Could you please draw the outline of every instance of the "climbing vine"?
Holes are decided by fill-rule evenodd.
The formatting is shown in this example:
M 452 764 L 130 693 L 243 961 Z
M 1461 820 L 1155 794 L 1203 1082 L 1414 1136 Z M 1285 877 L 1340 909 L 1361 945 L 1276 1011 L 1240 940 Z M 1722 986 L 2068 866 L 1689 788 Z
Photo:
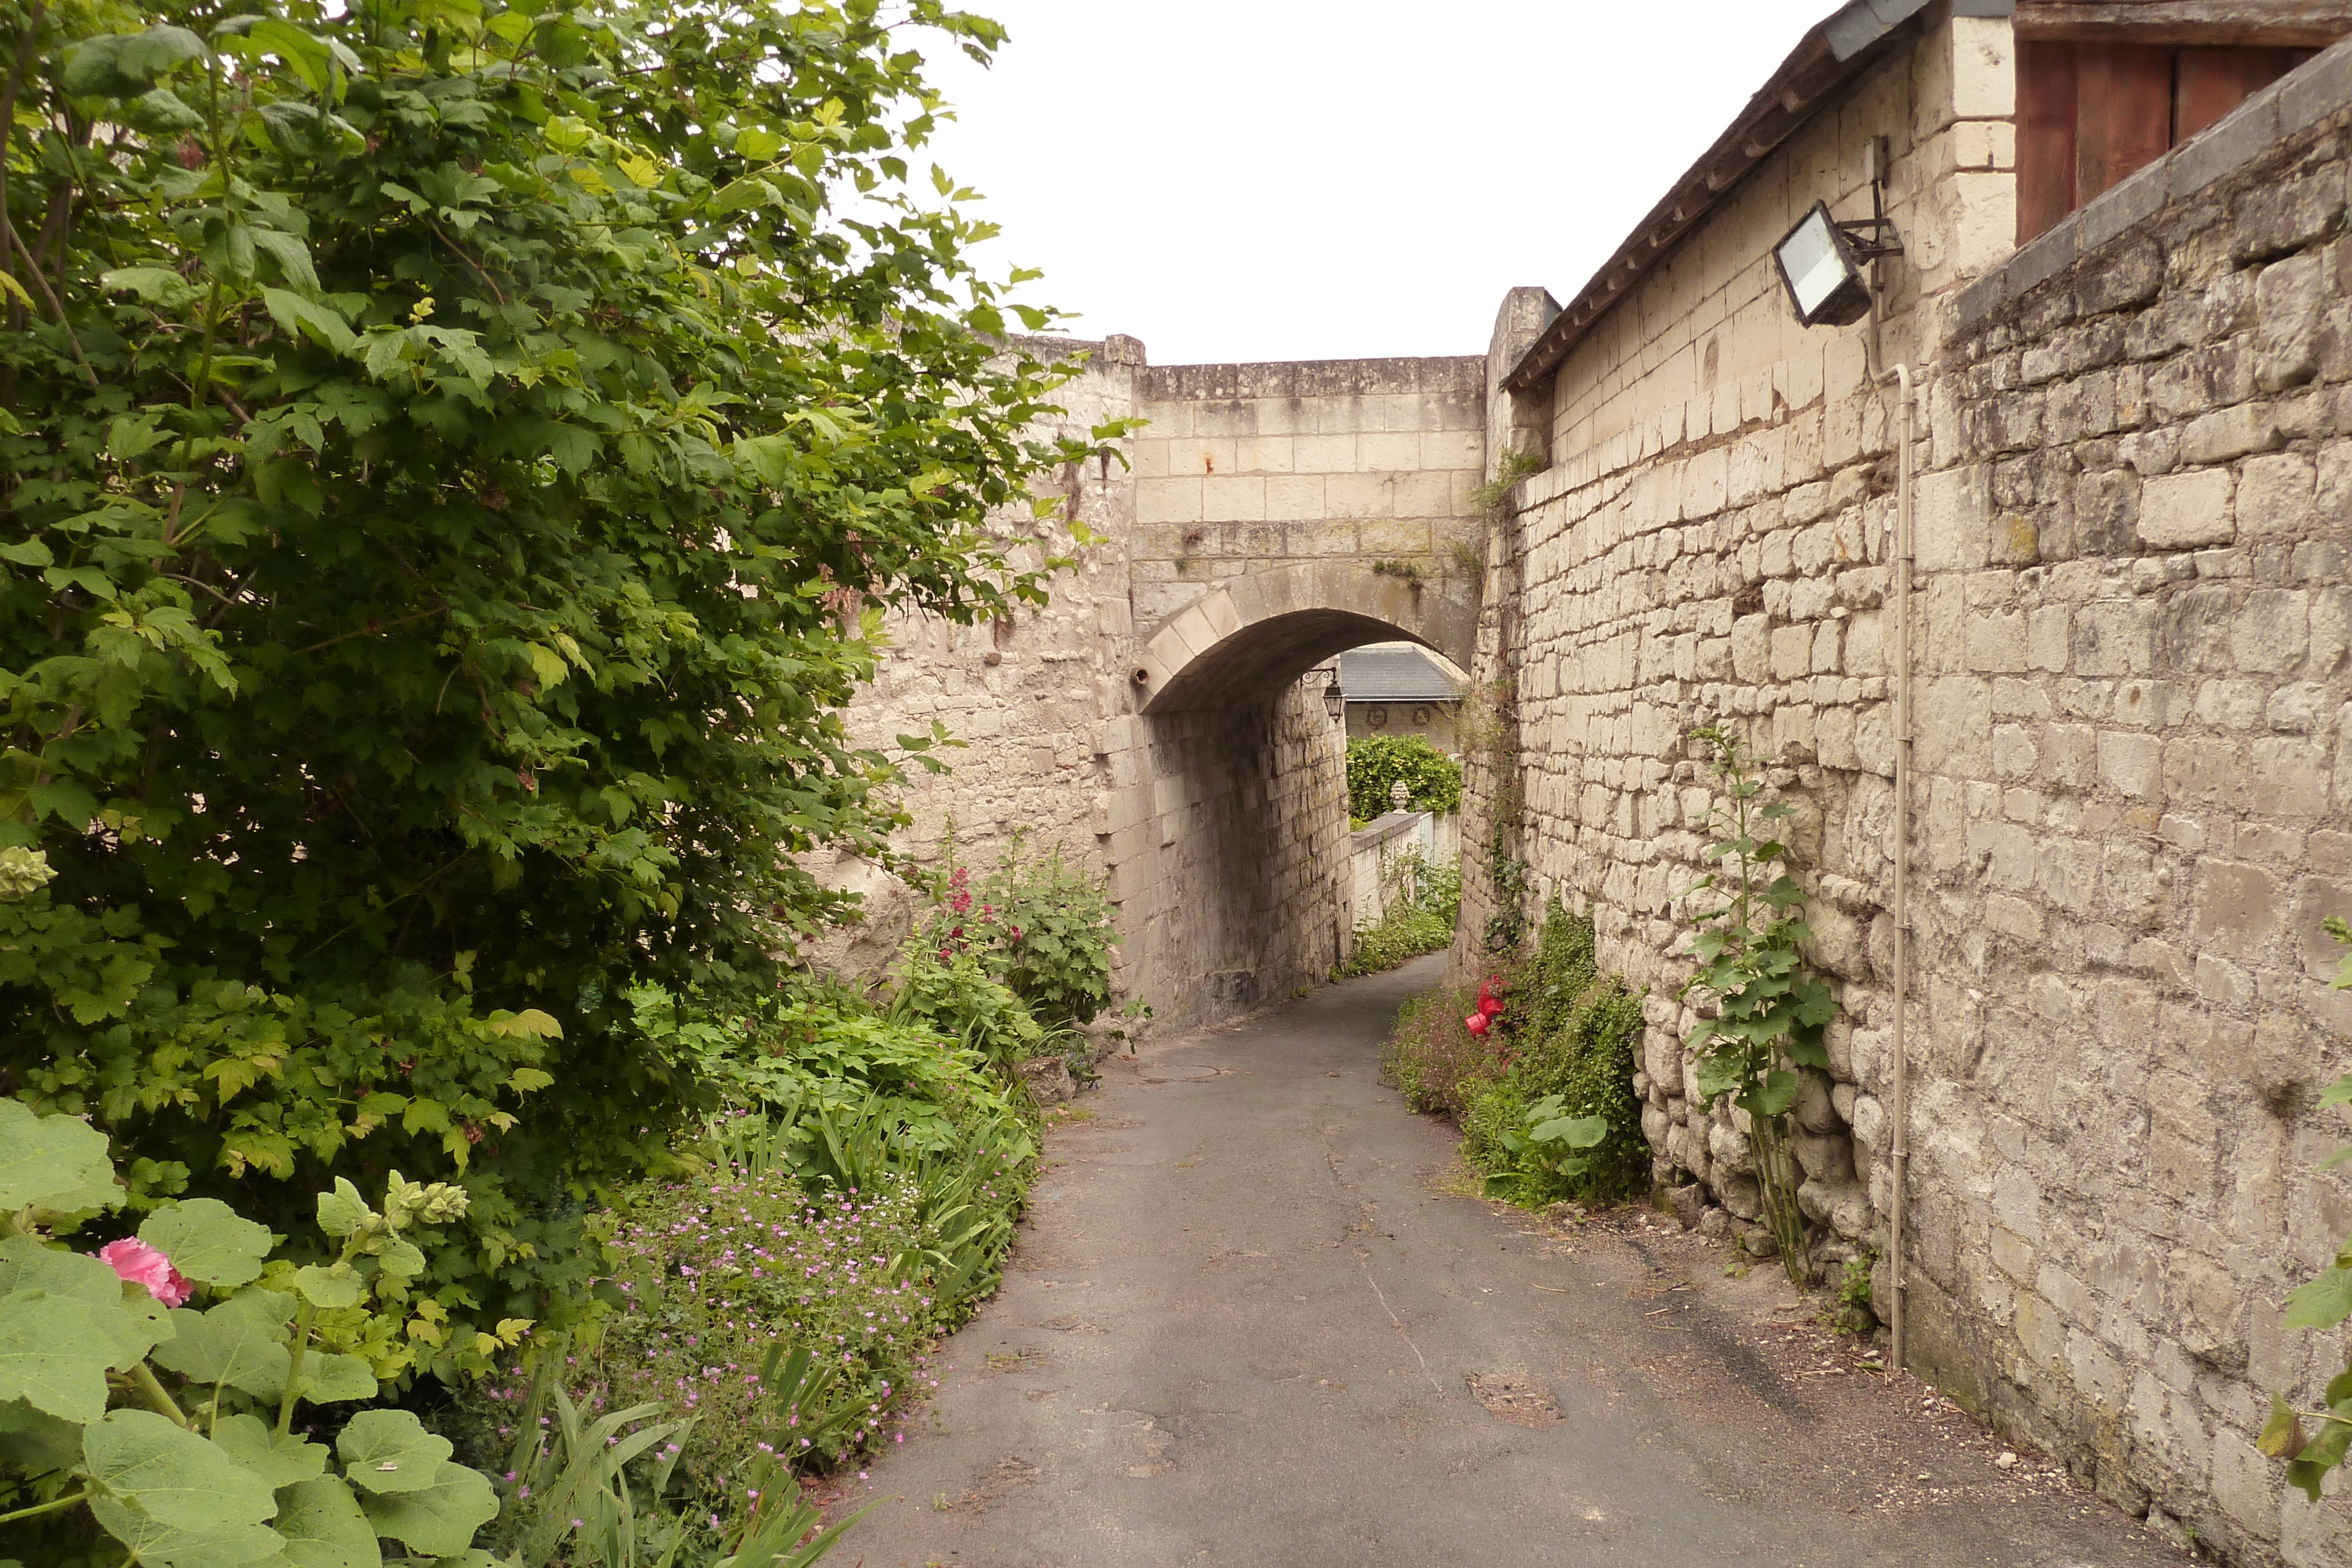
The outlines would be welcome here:
M 2271 1418 L 2258 1440 L 2262 1452 L 2286 1462 L 2287 1478 L 2317 1503 L 2326 1472 L 2343 1464 L 2352 1446 L 2352 1354 L 2347 1354 L 2345 1366 L 2325 1387 L 2321 1410 L 2299 1411 L 2274 1394 Z M 2328 1267 L 2290 1294 L 2284 1327 L 2328 1331 L 2352 1318 L 2352 1237 L 2348 1237 Z M 2352 1103 L 2352 1073 L 2346 1073 L 2323 1092 L 2318 1103 L 2321 1107 Z M 2339 944 L 2352 949 L 2352 925 L 2341 916 L 2328 916 L 2324 928 Z M 2329 983 L 2331 989 L 2352 989 L 2352 952 L 2345 954 Z M 2327 1159 L 2323 1169 L 2352 1159 L 2352 1145 L 2344 1145 Z M 2316 1435 L 2305 1423 L 2316 1422 Z
M 1526 912 L 1532 867 L 1517 853 L 1525 796 L 1517 779 L 1518 748 L 1515 693 L 1507 677 L 1477 691 L 1465 706 L 1461 732 L 1465 748 L 1482 752 L 1488 783 L 1485 862 L 1490 908 L 1481 934 L 1486 951 L 1506 956 L 1516 954 L 1527 939 L 1528 925 Z
M 1685 1043 L 1699 1055 L 1697 1088 L 1705 1103 L 1727 1094 L 1748 1117 L 1765 1218 L 1793 1283 L 1810 1282 L 1804 1219 L 1797 1202 L 1798 1175 L 1787 1113 L 1800 1082 L 1796 1067 L 1828 1068 L 1824 1030 L 1837 1009 L 1827 986 L 1806 971 L 1798 946 L 1811 935 L 1803 919 L 1803 895 L 1793 877 L 1772 869 L 1789 854 L 1787 845 L 1759 834 L 1789 812 L 1782 804 L 1760 802 L 1765 782 L 1752 768 L 1739 737 L 1721 726 L 1692 730 L 1692 737 L 1713 753 L 1712 770 L 1724 794 L 1709 817 L 1708 829 L 1719 838 L 1706 852 L 1719 868 L 1696 881 L 1685 894 L 1714 893 L 1722 902 L 1696 916 L 1693 954 L 1699 966 L 1680 994 L 1713 1005 L 1714 1015 L 1696 1023 Z

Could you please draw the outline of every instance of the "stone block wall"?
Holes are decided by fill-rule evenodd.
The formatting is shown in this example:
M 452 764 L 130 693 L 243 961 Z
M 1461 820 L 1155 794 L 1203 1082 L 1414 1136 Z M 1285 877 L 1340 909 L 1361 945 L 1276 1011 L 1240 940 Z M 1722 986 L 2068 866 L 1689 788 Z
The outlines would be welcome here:
M 2352 905 L 2352 241 L 2344 237 L 2352 55 L 2326 55 L 1980 280 L 1963 267 L 1912 279 L 1881 339 L 1919 374 L 1913 683 L 1910 1302 L 1914 1364 L 2020 1436 L 2051 1448 L 2116 1500 L 2185 1520 L 2238 1562 L 2352 1562 L 2352 1521 L 2341 1495 L 2310 1507 L 2252 1447 L 2273 1389 L 2312 1400 L 2341 1340 L 2279 1330 L 2282 1298 L 2352 1230 L 2352 1184 L 2314 1167 L 2352 1129 L 2312 1101 L 2351 1061 L 2352 998 L 2327 990 L 2320 915 Z M 1753 1166 L 1738 1115 L 1700 1105 L 1684 1039 L 1697 1015 L 1677 999 L 1712 789 L 1688 729 L 1726 721 L 1748 735 L 1782 802 L 1816 936 L 1809 953 L 1841 1000 L 1828 1074 L 1811 1074 L 1798 1108 L 1804 1204 L 1834 1259 L 1885 1248 L 1891 1196 L 1892 864 L 1899 845 L 1890 583 L 1896 464 L 1894 389 L 1868 375 L 1861 329 L 1817 335 L 1724 391 L 1641 414 L 1642 382 L 1577 411 L 1641 342 L 1591 339 L 1571 351 L 1551 401 L 1552 467 L 1522 485 L 1491 563 L 1477 675 L 1515 697 L 1517 768 L 1472 783 L 1470 826 L 1515 785 L 1525 801 L 1512 822 L 1537 883 L 1593 914 L 1605 963 L 1649 989 L 1640 1090 L 1661 1181 L 1705 1183 L 1716 1228 L 1755 1234 Z M 1880 82 L 1820 131 L 1850 141 L 1939 119 Z M 1916 95 L 1962 52 L 1962 17 L 1925 37 L 1906 79 Z M 1967 209 L 1966 163 L 1934 155 L 1919 211 Z M 1806 170 L 1844 166 L 1799 138 L 1759 178 L 1804 194 Z M 1763 227 L 1733 206 L 1738 243 L 1695 246 L 1728 279 Z M 1466 933 L 1492 904 L 1474 876 Z M 1714 295 L 1690 282 L 1675 297 L 1694 312 Z
M 1472 492 L 1485 480 L 1485 359 L 1475 357 L 1149 368 L 1138 378 L 1138 413 L 1150 422 L 1133 444 L 1137 529 L 1133 550 L 1136 613 L 1142 625 L 1163 622 L 1225 580 L 1318 560 L 1409 568 L 1426 577 L 1475 577 L 1483 568 L 1484 538 Z
M 1892 60 L 1857 81 L 1726 195 L 1679 249 L 1652 265 L 1559 371 L 1546 413 L 1550 449 L 1559 459 L 1622 448 L 1623 462 L 1686 444 L 1703 444 L 1828 399 L 1829 423 L 1819 435 L 1832 461 L 1859 452 L 1864 412 L 1851 396 L 1862 375 L 1862 335 L 1805 329 L 1790 311 L 1771 249 L 1819 199 L 1841 220 L 1870 217 L 1873 170 L 1885 177 L 1885 204 L 1905 247 L 1901 264 L 1885 268 L 1882 307 L 1895 345 L 1935 330 L 1906 320 L 1916 310 L 1938 310 L 1953 288 L 2008 257 L 2015 237 L 2012 39 L 2007 18 L 1948 16 Z M 1769 485 L 1769 451 L 1759 450 L 1762 473 L 1722 476 L 1727 486 Z
M 2341 1339 L 2279 1329 L 2282 1300 L 2352 1231 L 2352 1185 L 2315 1168 L 2346 1133 L 2340 1113 L 2314 1111 L 2316 1091 L 2352 1064 L 2352 997 L 2324 988 L 2336 952 L 2319 921 L 2352 910 L 2352 250 L 2344 225 L 2352 56 L 2341 48 L 2196 141 L 1970 292 L 1935 387 L 1930 462 L 1937 482 L 1917 538 L 1927 599 L 1918 667 L 1923 1045 L 1916 1138 L 1927 1352 L 1994 1406 L 2088 1451 L 2105 1490 L 2194 1518 L 2202 1537 L 2298 1564 L 2352 1561 L 2352 1521 L 2340 1496 L 2315 1510 L 2252 1448 L 2273 1390 L 2315 1400 Z

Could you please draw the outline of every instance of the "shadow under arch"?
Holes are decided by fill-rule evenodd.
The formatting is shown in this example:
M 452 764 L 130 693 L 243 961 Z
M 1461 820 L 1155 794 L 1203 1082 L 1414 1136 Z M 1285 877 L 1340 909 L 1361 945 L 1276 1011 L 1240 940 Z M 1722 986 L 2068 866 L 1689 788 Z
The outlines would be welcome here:
M 1178 1027 L 1229 1018 L 1299 993 L 1322 980 L 1347 956 L 1354 927 L 1354 873 L 1346 784 L 1344 727 L 1324 710 L 1321 682 L 1302 679 L 1350 647 L 1398 639 L 1421 643 L 1468 667 L 1477 606 L 1432 582 L 1415 585 L 1349 566 L 1306 565 L 1231 580 L 1164 622 L 1144 643 L 1136 693 L 1138 766 L 1113 821 L 1114 884 L 1121 902 L 1120 926 L 1148 998 L 1161 1017 Z
M 1265 699 L 1306 672 L 1349 649 L 1374 642 L 1405 640 L 1429 646 L 1465 671 L 1472 666 L 1478 604 L 1446 579 L 1421 582 L 1379 574 L 1352 563 L 1307 563 L 1228 580 L 1166 621 L 1146 639 L 1137 673 L 1138 711 L 1150 715 L 1232 707 Z

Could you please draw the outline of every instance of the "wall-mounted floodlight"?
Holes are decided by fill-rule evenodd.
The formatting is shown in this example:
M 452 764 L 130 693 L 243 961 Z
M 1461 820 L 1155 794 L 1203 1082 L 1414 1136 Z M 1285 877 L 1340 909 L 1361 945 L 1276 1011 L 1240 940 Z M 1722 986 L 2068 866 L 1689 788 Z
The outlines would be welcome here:
M 1842 223 L 1832 216 L 1825 203 L 1818 201 L 1774 248 L 1774 256 L 1798 319 L 1806 326 L 1852 324 L 1869 313 L 1873 293 L 1864 265 L 1878 256 L 1901 253 L 1891 222 L 1882 216 Z

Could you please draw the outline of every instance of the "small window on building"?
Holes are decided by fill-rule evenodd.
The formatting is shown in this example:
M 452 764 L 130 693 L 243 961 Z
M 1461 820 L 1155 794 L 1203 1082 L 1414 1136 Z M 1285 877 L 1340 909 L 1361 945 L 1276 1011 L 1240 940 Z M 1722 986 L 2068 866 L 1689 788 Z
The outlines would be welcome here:
M 2129 28 L 2105 29 L 2110 36 L 2078 39 L 2030 34 L 2030 8 L 2021 7 L 2017 53 L 2017 180 L 2018 240 L 2021 245 L 2232 110 L 2248 98 L 2318 52 L 2299 40 L 2294 44 L 2186 42 L 2166 37 L 2136 42 Z M 2092 5 L 2071 9 L 2096 11 L 2130 8 Z

